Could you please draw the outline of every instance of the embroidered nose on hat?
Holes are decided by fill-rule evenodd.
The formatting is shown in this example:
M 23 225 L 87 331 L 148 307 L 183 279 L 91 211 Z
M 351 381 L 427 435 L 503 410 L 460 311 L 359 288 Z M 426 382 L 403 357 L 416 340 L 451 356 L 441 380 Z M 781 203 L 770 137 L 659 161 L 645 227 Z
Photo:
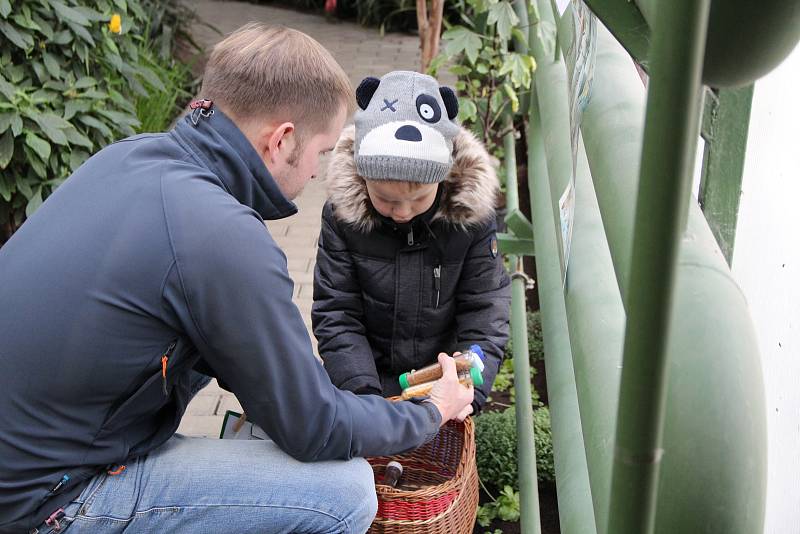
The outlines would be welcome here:
M 458 111 L 457 99 L 451 88 L 441 86 L 430 76 L 408 71 L 396 71 L 387 74 L 380 79 L 369 77 L 362 81 L 356 92 L 359 109 L 355 117 L 355 160 L 358 173 L 363 177 L 375 180 L 393 180 L 426 183 L 436 183 L 444 180 L 452 167 L 452 141 L 460 128 L 455 121 Z

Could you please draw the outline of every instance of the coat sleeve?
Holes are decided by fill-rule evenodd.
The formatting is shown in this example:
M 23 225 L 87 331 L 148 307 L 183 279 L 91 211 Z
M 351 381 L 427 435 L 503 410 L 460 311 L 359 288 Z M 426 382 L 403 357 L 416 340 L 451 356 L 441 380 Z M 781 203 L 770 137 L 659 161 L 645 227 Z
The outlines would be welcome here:
M 229 386 L 249 416 L 287 453 L 302 461 L 311 461 L 393 454 L 417 447 L 437 434 L 441 416 L 431 403 L 390 402 L 376 395 L 359 396 L 336 388 L 313 354 L 311 342 L 299 311 L 292 301 L 293 283 L 288 274 L 285 256 L 266 230 L 259 217 L 245 206 L 231 202 L 224 209 L 195 202 L 192 211 L 198 215 L 168 221 L 175 263 L 164 283 L 162 293 L 166 308 L 177 317 L 181 327 L 218 378 Z
M 503 265 L 501 256 L 496 252 L 496 225 L 493 219 L 477 231 L 467 254 L 456 292 L 457 306 L 456 318 L 458 345 L 459 349 L 464 350 L 472 344 L 480 345 L 486 356 L 483 385 L 475 390 L 475 399 L 473 406 L 476 412 L 480 410 L 490 392 L 505 350 L 509 337 L 509 321 L 511 296 L 510 279 Z
M 330 204 L 326 203 L 323 210 L 314 277 L 312 316 L 313 331 L 318 343 L 318 349 L 333 384 L 340 388 L 360 394 L 382 394 L 381 385 L 363 320 L 364 315 L 360 284 L 353 259 L 338 229 Z

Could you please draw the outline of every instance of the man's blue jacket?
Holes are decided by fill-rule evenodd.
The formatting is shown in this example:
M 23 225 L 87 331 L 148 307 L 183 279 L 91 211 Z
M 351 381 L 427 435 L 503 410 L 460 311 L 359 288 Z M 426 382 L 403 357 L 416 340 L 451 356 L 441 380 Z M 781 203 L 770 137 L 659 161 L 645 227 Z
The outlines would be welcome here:
M 190 372 L 197 368 L 217 377 L 234 392 L 248 415 L 289 455 L 307 461 L 389 454 L 419 446 L 437 432 L 441 417 L 433 404 L 390 403 L 378 396 L 358 396 L 335 388 L 315 358 L 302 317 L 292 301 L 293 287 L 284 255 L 266 229 L 263 220 L 292 216 L 297 207 L 283 196 L 254 148 L 234 123 L 219 110 L 194 125 L 187 115 L 170 133 L 131 137 L 101 150 L 71 175 L 0 250 L 0 532 L 28 530 L 78 494 L 94 474 L 159 447 L 176 431 L 190 396 Z

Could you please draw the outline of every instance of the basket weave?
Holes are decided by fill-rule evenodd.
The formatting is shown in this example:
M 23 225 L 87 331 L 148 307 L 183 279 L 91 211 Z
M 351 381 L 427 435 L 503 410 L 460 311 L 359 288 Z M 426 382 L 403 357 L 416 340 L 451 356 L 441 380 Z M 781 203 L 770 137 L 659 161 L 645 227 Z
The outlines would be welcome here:
M 451 421 L 442 427 L 435 438 L 414 451 L 396 456 L 367 458 L 373 469 L 378 500 L 378 512 L 368 532 L 374 534 L 472 534 L 478 505 L 478 480 L 475 453 L 474 425 L 470 417 L 462 423 Z M 393 460 L 400 462 L 404 468 L 398 487 L 394 488 L 382 484 L 386 464 Z

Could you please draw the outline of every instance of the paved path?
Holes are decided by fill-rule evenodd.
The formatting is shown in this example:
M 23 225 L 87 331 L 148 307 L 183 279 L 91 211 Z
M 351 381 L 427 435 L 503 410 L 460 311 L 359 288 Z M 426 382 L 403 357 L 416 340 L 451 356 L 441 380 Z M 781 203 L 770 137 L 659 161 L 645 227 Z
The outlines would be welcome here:
M 297 29 L 311 35 L 329 50 L 348 74 L 354 87 L 367 75 L 379 76 L 389 71 L 401 69 L 414 70 L 419 68 L 418 37 L 387 33 L 383 38 L 377 30 L 363 28 L 355 24 L 337 21 L 328 23 L 323 16 L 302 13 L 287 9 L 239 2 L 199 1 L 186 3 L 195 7 L 201 18 L 211 23 L 223 33 L 229 33 L 247 22 L 256 21 L 283 25 Z M 320 226 L 320 215 L 325 196 L 322 179 L 310 183 L 297 202 L 299 213 L 291 218 L 268 223 L 268 229 L 287 255 L 289 272 L 295 283 L 294 301 L 304 318 L 310 334 L 310 316 L 314 262 L 316 254 L 316 241 Z M 241 407 L 233 395 L 219 388 L 214 381 L 190 403 L 179 430 L 183 434 L 197 436 L 218 436 L 223 416 L 228 409 L 241 411 Z M 194 32 L 198 42 L 209 48 L 221 40 L 221 36 L 205 27 L 199 25 Z

